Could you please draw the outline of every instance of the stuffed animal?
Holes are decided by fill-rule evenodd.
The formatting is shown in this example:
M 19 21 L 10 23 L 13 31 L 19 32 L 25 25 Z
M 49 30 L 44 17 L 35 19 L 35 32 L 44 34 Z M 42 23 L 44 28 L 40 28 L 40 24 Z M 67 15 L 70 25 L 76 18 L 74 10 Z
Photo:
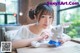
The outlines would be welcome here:
M 67 35 L 63 33 L 64 28 L 68 28 L 71 23 L 72 22 L 68 22 L 68 23 L 61 24 L 53 27 L 51 25 L 50 29 L 51 27 L 51 34 L 52 32 L 51 36 L 52 34 L 51 40 L 49 40 L 48 44 L 52 46 L 52 45 L 56 46 L 60 46 L 61 44 L 62 43 L 58 41 L 61 39 L 63 39 L 64 43 L 66 39 L 67 40 L 70 40 L 71 38 Z

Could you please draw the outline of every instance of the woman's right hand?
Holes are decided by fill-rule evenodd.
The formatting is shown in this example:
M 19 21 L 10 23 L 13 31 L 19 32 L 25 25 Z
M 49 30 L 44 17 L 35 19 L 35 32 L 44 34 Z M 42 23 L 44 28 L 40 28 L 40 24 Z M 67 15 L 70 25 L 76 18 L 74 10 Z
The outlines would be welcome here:
M 36 41 L 39 41 L 44 39 L 44 36 L 40 36 L 36 38 Z
M 41 36 L 37 37 L 37 41 L 43 40 L 48 38 L 50 36 L 47 35 L 43 35 L 45 36 Z

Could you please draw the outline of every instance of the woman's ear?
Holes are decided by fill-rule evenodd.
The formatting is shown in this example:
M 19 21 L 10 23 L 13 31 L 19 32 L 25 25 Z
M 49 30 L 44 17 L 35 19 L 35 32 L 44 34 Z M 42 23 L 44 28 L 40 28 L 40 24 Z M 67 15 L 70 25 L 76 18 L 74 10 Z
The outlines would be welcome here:
M 36 18 L 36 15 L 34 15 L 34 20 L 38 20 Z

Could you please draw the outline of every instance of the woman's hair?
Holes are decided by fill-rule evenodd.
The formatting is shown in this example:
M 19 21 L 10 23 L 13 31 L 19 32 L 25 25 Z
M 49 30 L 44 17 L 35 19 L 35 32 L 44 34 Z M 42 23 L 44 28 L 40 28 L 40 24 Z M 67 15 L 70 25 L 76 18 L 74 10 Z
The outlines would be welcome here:
M 54 13 L 52 7 L 51 9 L 51 5 L 50 7 L 45 1 L 45 3 L 41 3 L 37 6 L 35 10 L 32 10 L 32 8 L 29 12 L 29 17 L 32 19 L 34 19 L 34 15 L 36 15 L 37 16 L 40 12 L 40 16 L 43 15 L 43 14 L 46 10 L 46 12 L 52 14 L 53 16 Z M 40 18 L 39 17 L 39 19 L 40 19 Z

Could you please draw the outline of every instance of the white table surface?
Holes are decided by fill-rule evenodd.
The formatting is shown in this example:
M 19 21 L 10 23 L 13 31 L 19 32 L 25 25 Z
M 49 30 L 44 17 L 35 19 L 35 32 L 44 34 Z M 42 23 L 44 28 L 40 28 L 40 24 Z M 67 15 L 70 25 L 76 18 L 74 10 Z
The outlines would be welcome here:
M 17 52 L 20 53 L 80 53 L 80 44 L 69 41 L 65 43 L 61 46 L 59 47 L 44 47 L 36 48 L 26 47 L 17 49 Z

